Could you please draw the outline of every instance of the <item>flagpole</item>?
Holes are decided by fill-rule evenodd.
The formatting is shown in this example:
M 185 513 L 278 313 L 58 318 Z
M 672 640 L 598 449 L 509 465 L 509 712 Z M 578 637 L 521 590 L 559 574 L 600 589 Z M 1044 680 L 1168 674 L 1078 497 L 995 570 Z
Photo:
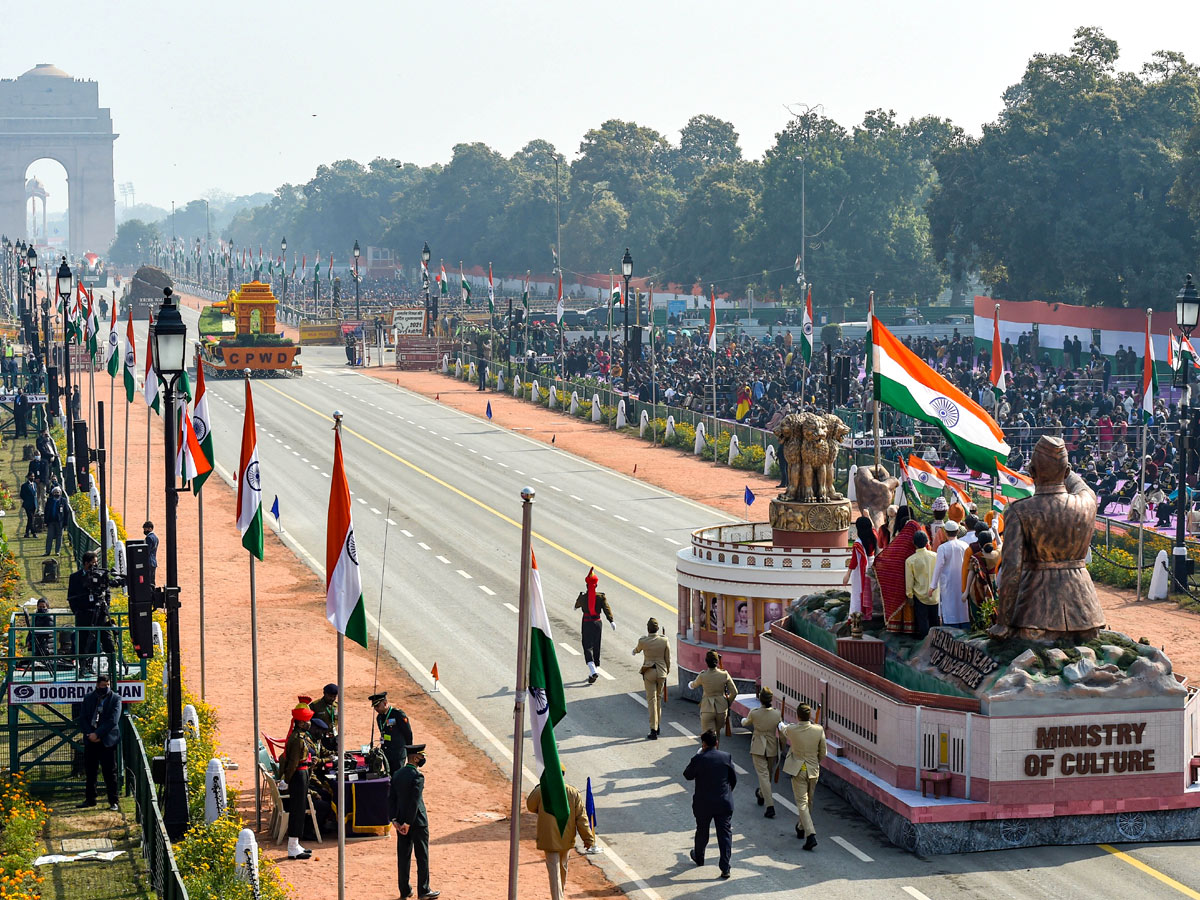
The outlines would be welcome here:
M 716 449 L 718 427 L 717 422 L 717 395 L 716 362 L 717 354 L 716 345 L 717 341 L 716 334 L 717 333 L 715 315 L 715 285 L 710 283 L 710 292 L 712 315 L 712 340 L 713 346 L 711 363 L 712 367 L 712 395 L 713 429 L 712 439 L 713 443 L 713 457 L 714 465 L 718 464 L 718 456 Z
M 372 693 L 377 691 L 379 657 L 381 644 L 382 616 L 384 593 L 384 586 L 386 582 L 386 564 L 387 558 L 386 551 L 390 526 L 390 511 L 392 503 L 391 498 L 389 497 L 385 519 L 385 528 L 381 569 L 379 608 L 377 616 L 377 638 Z M 375 717 L 371 718 L 371 731 L 370 744 L 374 742 Z
M 125 409 L 124 422 L 124 440 L 122 449 L 124 457 L 123 468 L 123 486 L 122 515 L 125 520 L 125 524 L 128 532 L 128 506 L 127 501 L 128 497 L 129 451 L 129 408 L 131 403 L 127 402 Z
M 874 473 L 877 474 L 881 466 L 879 411 L 879 404 L 873 385 L 867 385 L 872 393 L 872 413 L 873 421 L 872 430 L 874 442 Z M 868 351 L 873 354 L 874 347 L 873 330 L 873 299 L 874 291 L 870 291 L 868 302 L 868 328 L 869 344 Z M 870 366 L 869 376 L 873 379 L 874 375 L 873 357 L 864 361 Z
M 337 788 L 336 795 L 338 815 L 338 900 L 345 900 L 346 876 L 346 865 L 345 854 L 346 844 L 345 821 L 345 728 L 343 722 L 338 722 L 338 747 Z M 337 635 L 337 670 L 338 698 L 344 697 L 344 634 L 339 631 Z
M 151 408 L 147 405 L 146 434 L 146 445 L 147 449 L 146 458 L 146 499 L 145 508 L 146 510 L 145 521 L 150 521 L 150 490 L 151 434 Z M 168 466 L 173 465 L 172 461 L 167 461 Z
M 1142 578 L 1144 562 L 1144 526 L 1146 499 L 1146 458 L 1148 419 L 1143 411 L 1141 435 L 1141 460 L 1139 486 L 1142 498 L 1141 511 L 1139 516 L 1138 529 L 1137 580 L 1135 602 L 1140 602 L 1142 594 Z M 1146 308 L 1146 329 L 1147 351 L 1149 350 L 1152 309 Z M 1151 367 L 1153 363 L 1149 351 L 1145 352 L 1144 367 Z M 1146 401 L 1145 392 L 1152 390 L 1153 381 L 1144 385 L 1143 406 L 1144 411 Z M 1186 482 L 1182 478 L 1180 490 L 1186 490 Z M 1151 410 L 1154 402 L 1151 398 Z
M 529 634 L 530 628 L 529 591 L 531 554 L 531 520 L 535 489 L 527 486 L 521 490 L 522 507 L 521 564 L 519 582 L 519 604 L 516 677 L 514 711 L 514 733 L 508 879 L 508 900 L 517 900 L 518 893 L 517 882 L 518 871 L 524 735 L 524 715 L 528 675 Z
M 257 764 L 257 745 L 260 733 L 259 708 L 259 694 L 258 641 L 255 566 L 255 553 L 249 552 L 249 575 L 251 626 L 253 732 L 251 744 L 255 761 L 255 798 L 256 830 L 261 830 L 262 811 L 261 806 L 261 783 L 260 768 Z M 339 806 L 339 814 L 345 807 Z

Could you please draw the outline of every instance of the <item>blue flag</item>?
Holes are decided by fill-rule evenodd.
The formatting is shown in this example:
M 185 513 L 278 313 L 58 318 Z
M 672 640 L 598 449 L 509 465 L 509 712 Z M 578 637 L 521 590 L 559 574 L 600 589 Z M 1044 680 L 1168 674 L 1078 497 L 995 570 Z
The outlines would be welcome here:
M 588 777 L 586 787 L 585 811 L 590 825 L 594 831 L 596 827 L 596 813 L 595 804 L 590 777 Z
M 271 509 L 272 514 L 278 522 L 280 517 L 279 508 L 279 502 L 278 497 L 279 496 L 275 495 L 273 503 Z
M 756 498 L 755 495 L 747 485 L 745 488 L 744 501 L 747 506 L 752 505 L 755 501 Z
M 493 416 L 490 401 L 487 404 L 486 413 L 487 419 L 491 420 Z

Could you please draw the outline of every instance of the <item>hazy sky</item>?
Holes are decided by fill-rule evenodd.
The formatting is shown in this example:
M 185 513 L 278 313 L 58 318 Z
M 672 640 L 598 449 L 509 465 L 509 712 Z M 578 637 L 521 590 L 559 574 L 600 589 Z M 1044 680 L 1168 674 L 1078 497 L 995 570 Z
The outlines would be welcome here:
M 926 114 L 944 115 L 973 133 L 998 114 L 1002 90 L 1019 79 L 1030 54 L 1068 50 L 1075 26 L 1098 25 L 1122 47 L 1121 68 L 1137 70 L 1155 49 L 1179 50 L 1200 64 L 1200 7 L 1192 2 L 908 2 L 656 2 L 595 4 L 584 2 L 362 2 L 352 3 L 123 0 L 112 4 L 66 0 L 39 17 L 13 8 L 0 35 L 0 77 L 15 77 L 39 62 L 54 63 L 74 76 L 99 81 L 101 103 L 111 109 L 116 131 L 116 182 L 133 182 L 137 200 L 168 207 L 216 187 L 235 194 L 272 190 L 283 181 L 305 182 L 321 162 L 387 156 L 422 164 L 448 160 L 455 142 L 482 141 L 508 155 L 534 137 L 546 138 L 572 159 L 586 130 L 614 116 L 654 127 L 673 140 L 691 115 L 707 112 L 734 122 L 747 156 L 760 156 L 786 121 L 785 103 L 822 104 L 827 115 L 851 126 L 871 107 L 893 108 L 901 119 Z M 30 29 L 16 24 L 28 14 Z

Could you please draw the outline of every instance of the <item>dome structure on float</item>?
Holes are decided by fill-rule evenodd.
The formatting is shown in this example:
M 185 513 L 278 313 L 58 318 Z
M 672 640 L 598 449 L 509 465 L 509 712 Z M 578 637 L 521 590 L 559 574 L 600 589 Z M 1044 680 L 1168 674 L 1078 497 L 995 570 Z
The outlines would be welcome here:
M 42 63 L 27 71 L 18 77 L 21 79 L 47 77 L 71 79 L 70 75 L 54 65 Z

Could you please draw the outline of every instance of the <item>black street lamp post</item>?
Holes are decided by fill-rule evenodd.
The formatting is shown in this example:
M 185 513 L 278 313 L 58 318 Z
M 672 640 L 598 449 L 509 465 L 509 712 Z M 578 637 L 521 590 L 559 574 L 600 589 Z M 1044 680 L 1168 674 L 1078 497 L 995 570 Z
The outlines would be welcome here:
M 1187 480 L 1190 459 L 1191 427 L 1191 411 L 1189 402 L 1189 362 L 1181 367 L 1183 378 L 1183 391 L 1179 408 L 1179 462 L 1177 468 L 1177 516 L 1173 569 L 1177 590 L 1187 590 L 1190 565 L 1186 545 L 1186 520 L 1189 490 Z M 1177 294 L 1177 324 L 1184 337 L 1189 339 L 1200 318 L 1200 299 L 1192 275 L 1188 273 L 1184 285 Z
M 74 456 L 73 426 L 74 414 L 72 406 L 71 387 L 70 344 L 66 334 L 66 311 L 71 298 L 72 274 L 64 255 L 57 273 L 56 284 L 57 295 L 64 311 L 64 332 L 62 348 L 65 383 L 65 399 L 64 403 L 67 423 L 66 434 L 67 455 L 70 461 Z M 50 301 L 48 296 L 44 308 L 48 312 Z M 47 342 L 48 349 L 50 341 L 48 333 Z M 49 359 L 49 350 L 47 349 L 47 359 Z
M 431 258 L 431 251 L 426 240 L 421 251 L 423 288 L 425 296 L 426 337 L 434 333 L 435 325 L 434 321 L 437 315 L 435 301 L 431 300 L 428 266 Z
M 166 523 L 164 544 L 166 555 L 166 581 L 160 593 L 167 620 L 168 734 L 163 808 L 165 826 L 171 840 L 176 841 L 183 837 L 189 826 L 186 770 L 186 744 L 183 728 L 182 710 L 177 539 L 177 518 L 178 490 L 175 483 L 174 461 L 176 454 L 176 410 L 175 387 L 186 366 L 186 327 L 181 318 L 170 288 L 165 288 L 163 304 L 151 331 L 157 372 L 164 382 L 164 408 Z
M 358 241 L 356 240 L 353 247 L 354 267 L 354 276 L 356 291 L 356 318 L 361 324 L 362 320 L 360 298 L 360 284 L 359 267 L 360 247 Z
M 629 248 L 626 248 L 621 264 L 624 283 L 623 308 L 624 319 L 623 328 L 624 335 L 622 376 L 625 389 L 629 390 L 630 380 L 629 367 L 630 363 L 629 354 L 629 318 L 628 313 L 629 285 L 633 270 L 633 262 Z

